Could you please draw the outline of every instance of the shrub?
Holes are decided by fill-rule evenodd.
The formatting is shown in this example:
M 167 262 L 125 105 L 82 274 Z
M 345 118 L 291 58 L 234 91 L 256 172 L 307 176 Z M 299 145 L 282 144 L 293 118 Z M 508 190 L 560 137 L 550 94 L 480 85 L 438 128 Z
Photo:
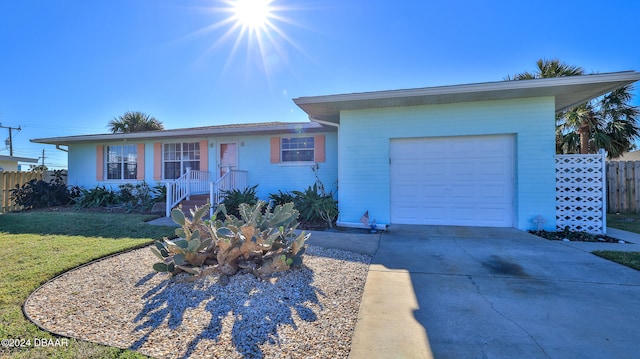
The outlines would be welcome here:
M 285 203 L 295 202 L 295 195 L 290 192 L 286 192 L 278 191 L 278 193 L 276 194 L 270 194 L 269 197 L 270 200 L 274 206 L 287 204 Z
M 248 187 L 242 190 L 235 189 L 222 191 L 222 196 L 225 198 L 222 202 L 224 205 L 228 214 L 230 214 L 236 217 L 240 217 L 239 209 L 241 204 L 245 204 L 254 205 L 258 202 L 257 191 L 257 185 L 253 185 L 255 186 Z
M 22 185 L 17 185 L 11 192 L 11 197 L 18 205 L 22 206 L 26 209 L 51 207 L 69 204 L 72 200 L 73 196 L 77 194 L 78 187 L 68 187 L 63 178 L 65 175 L 62 170 L 54 170 L 54 178 L 47 182 L 43 180 L 32 180 Z
M 127 212 L 136 211 L 146 211 L 152 208 L 153 204 L 160 198 L 166 198 L 166 190 L 164 196 L 160 186 L 150 187 L 145 181 L 134 184 L 128 183 L 119 185 L 118 190 L 114 190 L 103 185 L 90 189 L 81 189 L 75 199 L 76 205 L 83 208 L 111 207 L 117 206 L 123 209 Z
M 166 202 L 167 189 L 165 185 L 163 184 L 156 184 L 152 189 L 152 191 L 154 195 L 154 200 L 153 198 L 154 203 L 159 202 Z
M 110 188 L 107 189 L 104 185 L 101 185 L 89 190 L 85 189 L 81 189 L 80 194 L 77 198 L 74 199 L 77 206 L 85 208 L 106 207 L 115 205 L 120 203 L 119 194 Z
M 129 183 L 120 185 L 118 194 L 119 198 L 119 202 L 125 206 L 125 210 L 130 211 L 136 210 L 145 211 L 151 209 L 155 201 L 156 194 L 152 188 L 144 181 L 134 185 Z M 165 197 L 166 199 L 166 192 Z
M 320 220 L 326 222 L 330 229 L 332 228 L 338 214 L 337 202 L 333 197 L 332 193 L 320 193 L 318 189 L 318 185 L 314 184 L 313 186 L 309 186 L 304 192 L 298 191 L 293 191 L 295 198 L 295 205 L 303 219 L 308 222 L 312 222 Z
M 203 221 L 203 217 L 209 210 L 209 204 L 192 211 L 193 220 L 189 220 L 180 209 L 174 209 L 171 213 L 173 220 L 182 227 L 175 231 L 179 238 L 175 240 L 156 241 L 155 246 L 150 249 L 162 261 L 152 265 L 155 271 L 176 274 L 184 271 L 191 274 L 202 276 L 210 274 L 217 274 L 224 285 L 226 277 L 235 274 L 241 269 L 261 278 L 302 265 L 302 257 L 305 251 L 305 242 L 311 234 L 295 234 L 299 212 L 293 208 L 293 203 L 276 206 L 273 210 L 265 208 L 266 202 L 258 201 L 255 205 L 241 204 L 239 209 L 240 217 L 229 214 L 223 204 L 219 206 L 211 220 Z M 205 264 L 212 265 L 206 269 L 200 268 Z M 224 220 L 216 218 L 222 214 Z

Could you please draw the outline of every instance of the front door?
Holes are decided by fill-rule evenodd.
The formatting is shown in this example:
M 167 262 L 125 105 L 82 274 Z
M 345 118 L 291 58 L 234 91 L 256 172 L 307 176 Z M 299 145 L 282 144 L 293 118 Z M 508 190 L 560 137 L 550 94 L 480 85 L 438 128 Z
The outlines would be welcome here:
M 238 162 L 237 163 L 238 158 L 237 149 L 237 143 L 219 143 L 219 176 L 221 177 L 232 169 L 237 168 Z

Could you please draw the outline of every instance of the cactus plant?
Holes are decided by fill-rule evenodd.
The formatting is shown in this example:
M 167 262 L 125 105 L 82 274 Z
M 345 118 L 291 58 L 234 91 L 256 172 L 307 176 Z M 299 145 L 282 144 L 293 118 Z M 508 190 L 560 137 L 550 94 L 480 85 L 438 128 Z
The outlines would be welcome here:
M 162 261 L 153 265 L 155 271 L 176 274 L 183 271 L 191 274 L 202 275 L 213 273 L 226 277 L 235 274 L 241 270 L 252 273 L 258 277 L 266 277 L 293 267 L 299 267 L 302 263 L 302 257 L 305 252 L 305 243 L 310 235 L 303 232 L 296 234 L 298 211 L 294 209 L 293 202 L 271 208 L 266 207 L 266 202 L 259 201 L 255 205 L 241 204 L 238 209 L 239 218 L 227 212 L 224 204 L 220 205 L 210 220 L 203 220 L 204 214 L 209 212 L 209 204 L 191 211 L 192 219 L 185 216 L 181 209 L 174 209 L 171 213 L 172 220 L 182 226 L 175 231 L 179 239 L 157 241 L 151 251 Z M 209 269 L 202 269 L 203 265 L 210 265 Z

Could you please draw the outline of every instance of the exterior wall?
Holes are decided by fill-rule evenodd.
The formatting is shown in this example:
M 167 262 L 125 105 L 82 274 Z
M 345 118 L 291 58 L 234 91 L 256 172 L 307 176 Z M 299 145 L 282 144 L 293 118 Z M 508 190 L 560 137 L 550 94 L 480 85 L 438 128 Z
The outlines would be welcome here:
M 81 144 L 72 144 L 68 146 L 68 174 L 67 179 L 69 185 L 75 185 L 87 188 L 92 188 L 100 183 L 96 179 L 96 143 L 83 143 Z M 103 181 L 107 183 L 112 181 Z
M 303 190 L 315 183 L 316 179 L 311 167 L 314 163 L 296 164 L 270 163 L 270 138 L 276 136 L 292 136 L 292 134 L 281 135 L 223 136 L 205 138 L 181 139 L 179 141 L 188 142 L 204 140 L 208 140 L 208 148 L 200 150 L 207 151 L 208 161 L 208 169 L 212 178 L 217 178 L 219 171 L 219 158 L 218 154 L 219 144 L 235 142 L 238 146 L 238 169 L 247 171 L 247 180 L 249 185 L 258 184 L 258 197 L 267 200 L 270 193 L 274 193 L 278 191 Z M 68 165 L 68 184 L 91 188 L 101 184 L 116 189 L 120 184 L 140 181 L 112 180 L 104 180 L 100 181 L 96 179 L 96 146 L 101 145 L 117 144 L 122 142 L 91 143 L 75 144 L 69 146 Z M 318 163 L 320 179 L 324 184 L 327 191 L 337 192 L 337 132 L 331 132 L 325 133 L 325 162 Z M 151 186 L 165 181 L 154 181 L 154 142 L 161 142 L 166 143 L 175 141 L 163 140 L 165 141 L 143 141 L 144 145 L 145 181 Z M 129 142 L 135 144 L 141 142 Z
M 17 162 L 13 161 L 0 161 L 0 168 L 5 171 L 16 171 L 18 170 L 18 166 Z
M 503 134 L 514 134 L 516 139 L 515 150 L 515 227 L 524 230 L 535 228 L 532 219 L 540 215 L 546 220 L 545 229 L 555 230 L 555 106 L 553 97 L 471 102 L 462 103 L 348 111 L 341 112 L 339 151 L 340 157 L 339 222 L 350 222 L 357 223 L 364 212 L 368 210 L 371 219 L 376 219 L 377 223 L 390 223 L 389 150 L 390 139 L 403 138 Z
M 210 146 L 213 141 L 217 150 L 219 142 L 231 142 L 235 140 L 238 144 L 238 169 L 248 171 L 247 180 L 249 185 L 258 185 L 257 192 L 259 198 L 267 200 L 270 193 L 276 193 L 280 190 L 285 191 L 297 190 L 302 191 L 316 182 L 315 173 L 311 170 L 314 163 L 292 164 L 270 162 L 270 137 L 279 136 L 287 137 L 294 135 L 288 134 L 277 135 L 249 136 L 243 137 L 210 139 Z M 327 191 L 337 192 L 337 132 L 325 133 L 325 162 L 317 163 L 319 167 L 318 174 Z M 217 162 L 218 158 L 217 153 L 210 153 L 210 159 Z M 217 164 L 212 168 L 217 168 Z

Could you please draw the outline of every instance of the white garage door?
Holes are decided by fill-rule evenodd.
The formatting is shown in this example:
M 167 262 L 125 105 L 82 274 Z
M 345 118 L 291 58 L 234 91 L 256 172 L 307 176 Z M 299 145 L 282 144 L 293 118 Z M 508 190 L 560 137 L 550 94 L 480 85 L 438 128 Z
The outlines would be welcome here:
M 418 224 L 511 227 L 514 221 L 514 137 L 507 135 L 473 136 L 407 139 L 392 139 L 390 143 L 390 168 L 391 222 L 399 224 Z

